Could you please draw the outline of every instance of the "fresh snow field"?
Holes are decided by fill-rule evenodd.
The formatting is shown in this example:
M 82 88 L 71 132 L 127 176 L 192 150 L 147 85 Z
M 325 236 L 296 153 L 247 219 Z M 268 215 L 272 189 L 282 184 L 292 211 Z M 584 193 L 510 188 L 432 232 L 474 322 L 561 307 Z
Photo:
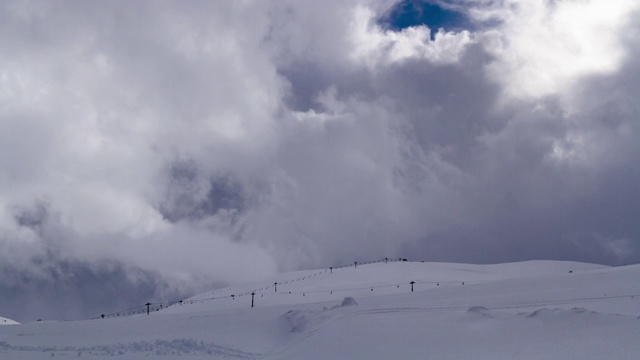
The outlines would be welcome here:
M 613 267 L 572 262 L 540 261 L 490 265 L 382 261 L 343 268 L 292 272 L 255 282 L 212 291 L 151 313 L 80 321 L 45 321 L 0 327 L 0 359 L 101 358 L 136 359 L 151 358 L 174 359 L 542 359 L 640 359 L 640 265 Z M 250 307 L 253 290 L 255 308 Z M 415 281 L 412 293 L 410 281 Z

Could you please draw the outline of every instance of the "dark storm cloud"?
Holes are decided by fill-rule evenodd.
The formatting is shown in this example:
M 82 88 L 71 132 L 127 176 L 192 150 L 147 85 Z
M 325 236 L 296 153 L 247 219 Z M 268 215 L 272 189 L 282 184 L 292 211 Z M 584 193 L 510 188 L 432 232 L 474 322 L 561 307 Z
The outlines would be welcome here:
M 615 264 L 640 261 L 640 230 L 637 226 L 640 147 L 638 140 L 638 25 L 632 21 L 639 5 L 625 0 L 613 6 L 602 0 L 575 2 L 461 0 L 437 3 L 465 15 L 476 27 L 454 32 L 413 25 L 396 31 L 380 23 L 398 1 L 293 1 L 269 2 L 61 2 L 49 3 L 21 1 L 3 3 L 0 25 L 0 206 L 1 314 L 19 319 L 94 316 L 110 304 L 136 304 L 152 298 L 178 296 L 220 283 L 249 280 L 278 271 L 397 256 L 436 261 L 494 262 L 546 258 Z M 40 300 L 46 293 L 57 299 L 49 305 Z M 34 304 L 31 308 L 20 307 L 26 298 Z
M 40 270 L 36 273 L 9 265 L 3 265 L 0 269 L 0 296 L 3 301 L 3 313 L 12 318 L 19 319 L 23 322 L 34 321 L 38 319 L 84 319 L 117 312 L 137 307 L 149 301 L 156 303 L 177 301 L 192 293 L 195 289 L 181 290 L 174 288 L 156 273 L 124 264 L 104 262 L 90 264 L 74 259 L 60 258 L 59 254 L 47 254 L 47 256 L 30 258 L 32 265 Z
M 188 162 L 177 162 L 170 165 L 167 176 L 168 182 L 166 186 L 166 198 L 160 205 L 158 209 L 165 219 L 173 223 L 183 220 L 201 220 L 210 216 L 214 216 L 220 212 L 238 213 L 244 210 L 246 206 L 242 186 L 229 176 L 213 176 L 203 179 L 201 172 L 193 161 Z
M 632 54 L 639 50 L 634 44 L 618 72 L 608 75 L 594 75 L 578 80 L 568 98 L 577 102 L 569 112 L 562 96 L 553 96 L 517 104 L 503 114 L 490 113 L 507 120 L 503 126 L 487 132 L 480 143 L 467 147 L 471 155 L 465 159 L 474 166 L 462 166 L 474 180 L 470 186 L 458 189 L 466 199 L 465 206 L 459 213 L 467 219 L 462 226 L 432 235 L 425 241 L 410 247 L 408 253 L 422 252 L 430 260 L 444 256 L 460 261 L 478 262 L 478 255 L 489 262 L 521 260 L 534 258 L 571 259 L 611 264 L 637 262 L 640 248 L 640 235 L 635 216 L 640 210 L 637 199 L 640 172 L 632 164 L 638 161 L 638 71 Z M 483 111 L 475 111 L 476 117 L 482 123 Z M 486 130 L 491 128 L 486 124 L 481 127 Z M 468 251 L 458 251 L 463 245 Z
M 31 207 L 25 208 L 15 208 L 14 218 L 17 225 L 29 228 L 33 230 L 38 231 L 46 222 L 50 214 L 47 205 L 44 203 L 39 202 Z

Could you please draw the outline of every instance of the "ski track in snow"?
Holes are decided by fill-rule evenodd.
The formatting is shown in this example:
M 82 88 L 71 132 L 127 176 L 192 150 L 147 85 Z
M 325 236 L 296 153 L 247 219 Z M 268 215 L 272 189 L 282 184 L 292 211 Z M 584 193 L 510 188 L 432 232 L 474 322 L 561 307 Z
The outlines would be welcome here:
M 119 356 L 137 354 L 148 357 L 166 356 L 198 355 L 242 359 L 259 359 L 263 354 L 254 354 L 237 349 L 229 348 L 192 339 L 175 339 L 173 340 L 157 340 L 153 342 L 142 341 L 126 343 L 120 343 L 108 345 L 84 346 L 79 347 L 69 346 L 62 347 L 50 346 L 37 346 L 11 345 L 4 341 L 0 341 L 0 353 L 13 352 L 31 352 L 48 353 L 52 357 L 59 355 L 67 356 L 74 355 L 78 357 L 85 356 Z

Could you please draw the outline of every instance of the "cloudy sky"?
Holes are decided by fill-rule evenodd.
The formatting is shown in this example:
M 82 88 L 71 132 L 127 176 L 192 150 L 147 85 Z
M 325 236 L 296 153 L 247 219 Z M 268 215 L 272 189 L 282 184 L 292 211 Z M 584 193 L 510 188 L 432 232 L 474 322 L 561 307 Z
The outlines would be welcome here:
M 0 2 L 0 315 L 26 321 L 38 318 L 83 318 L 152 301 L 172 300 L 223 284 L 250 280 L 281 271 L 332 266 L 387 257 L 407 257 L 414 260 L 483 263 L 546 259 L 585 261 L 613 265 L 640 262 L 640 26 L 640 4 L 635 0 L 399 0 L 85 1 L 6 1 Z

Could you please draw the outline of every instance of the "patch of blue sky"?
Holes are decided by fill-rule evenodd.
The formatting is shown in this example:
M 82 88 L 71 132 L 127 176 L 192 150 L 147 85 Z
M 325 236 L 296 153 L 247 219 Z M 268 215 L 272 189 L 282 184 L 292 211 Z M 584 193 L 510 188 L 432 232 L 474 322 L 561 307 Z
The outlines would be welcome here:
M 390 9 L 388 13 L 380 20 L 380 24 L 387 28 L 395 30 L 401 30 L 410 27 L 424 25 L 428 27 L 432 30 L 432 38 L 440 28 L 450 31 L 473 30 L 473 24 L 464 13 L 453 8 L 439 3 L 435 1 L 421 0 L 403 0 Z

